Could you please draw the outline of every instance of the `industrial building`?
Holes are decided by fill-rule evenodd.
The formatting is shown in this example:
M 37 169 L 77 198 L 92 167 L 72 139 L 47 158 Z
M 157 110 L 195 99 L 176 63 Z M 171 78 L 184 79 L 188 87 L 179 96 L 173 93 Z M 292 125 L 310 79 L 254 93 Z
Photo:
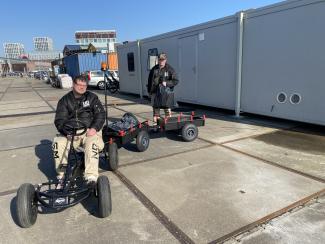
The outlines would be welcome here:
M 53 40 L 51 38 L 47 37 L 34 37 L 33 40 L 34 46 L 34 50 L 37 52 L 42 52 L 47 51 L 45 52 L 52 51 L 53 51 Z
M 88 31 L 76 31 L 75 34 L 75 40 L 77 44 L 82 45 L 87 45 L 92 44 L 98 48 L 103 48 L 107 50 L 109 52 L 114 52 L 115 50 L 115 43 L 117 42 L 116 35 L 116 31 L 114 30 L 90 30 Z

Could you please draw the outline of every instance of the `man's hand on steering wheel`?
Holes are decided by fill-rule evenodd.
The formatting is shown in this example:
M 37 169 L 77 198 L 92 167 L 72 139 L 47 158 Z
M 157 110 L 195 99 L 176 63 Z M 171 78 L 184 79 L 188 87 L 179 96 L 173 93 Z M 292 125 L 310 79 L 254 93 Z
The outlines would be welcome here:
M 96 129 L 92 128 L 88 128 L 87 131 L 87 132 L 86 136 L 89 137 L 95 135 L 97 133 Z

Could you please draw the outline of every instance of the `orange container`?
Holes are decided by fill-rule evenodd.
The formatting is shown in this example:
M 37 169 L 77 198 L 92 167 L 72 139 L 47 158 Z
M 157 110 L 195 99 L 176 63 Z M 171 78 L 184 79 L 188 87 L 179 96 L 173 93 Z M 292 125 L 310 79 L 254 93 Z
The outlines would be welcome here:
M 117 53 L 115 52 L 111 52 L 113 53 L 108 53 L 107 56 L 109 70 L 118 70 L 118 64 Z

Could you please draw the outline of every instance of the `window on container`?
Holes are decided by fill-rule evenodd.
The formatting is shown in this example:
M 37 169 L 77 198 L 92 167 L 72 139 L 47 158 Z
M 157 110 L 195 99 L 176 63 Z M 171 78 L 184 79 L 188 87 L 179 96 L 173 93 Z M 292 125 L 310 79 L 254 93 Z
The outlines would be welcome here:
M 134 53 L 132 52 L 133 53 L 129 53 L 127 54 L 128 70 L 129 72 L 133 72 L 135 71 L 134 58 Z
M 156 48 L 152 48 L 154 49 L 149 49 L 148 51 L 147 68 L 149 70 L 151 70 L 153 66 L 154 67 L 157 63 L 158 65 L 158 49 Z

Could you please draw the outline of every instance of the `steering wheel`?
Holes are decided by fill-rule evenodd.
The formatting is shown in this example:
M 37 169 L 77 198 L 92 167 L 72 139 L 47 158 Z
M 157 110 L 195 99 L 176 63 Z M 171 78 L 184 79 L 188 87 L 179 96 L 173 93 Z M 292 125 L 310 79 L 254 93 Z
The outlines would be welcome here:
M 65 134 L 68 135 L 80 136 L 86 133 L 87 129 L 88 129 L 86 124 L 78 119 L 71 119 L 64 122 L 63 125 L 62 129 Z M 80 132 L 76 132 L 79 131 L 80 129 Z

